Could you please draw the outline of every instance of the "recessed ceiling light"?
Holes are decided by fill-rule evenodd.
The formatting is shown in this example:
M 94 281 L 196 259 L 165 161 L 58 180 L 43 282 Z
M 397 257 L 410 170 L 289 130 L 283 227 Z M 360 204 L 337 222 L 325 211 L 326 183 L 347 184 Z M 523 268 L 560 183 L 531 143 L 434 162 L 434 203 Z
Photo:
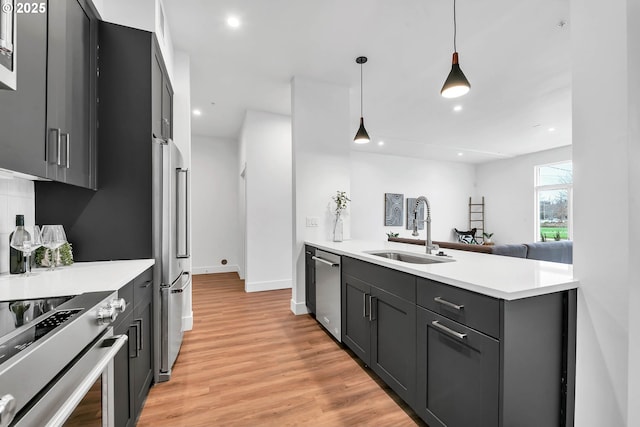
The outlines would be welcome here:
M 383 146 L 384 145 L 384 141 L 379 141 L 378 144 L 379 146 Z
M 555 132 L 556 130 L 556 128 L 555 127 L 551 127 L 547 130 L 550 132 Z
M 241 23 L 238 17 L 234 16 L 229 16 L 227 19 L 227 25 L 232 28 L 238 28 L 241 24 Z
M 462 152 L 458 152 L 457 154 L 458 156 L 462 156 L 465 154 Z
M 201 116 L 202 114 L 201 110 L 197 109 L 194 109 L 192 112 L 194 116 Z
M 457 105 L 455 106 L 454 106 L 453 110 L 457 112 L 461 111 L 463 107 L 461 105 Z

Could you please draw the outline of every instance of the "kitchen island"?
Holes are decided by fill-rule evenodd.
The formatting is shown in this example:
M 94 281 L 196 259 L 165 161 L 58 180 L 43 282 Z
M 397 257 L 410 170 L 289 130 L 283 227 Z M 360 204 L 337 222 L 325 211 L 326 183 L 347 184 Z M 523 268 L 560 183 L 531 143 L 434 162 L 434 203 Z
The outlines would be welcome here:
M 308 267 L 316 249 L 340 255 L 341 325 L 341 340 L 431 426 L 504 426 L 573 425 L 575 377 L 576 280 L 571 265 L 444 249 L 444 256 L 426 255 L 424 247 L 399 243 L 350 240 L 342 242 L 306 241 L 308 290 L 322 285 L 313 283 L 314 266 Z M 317 268 L 327 263 L 316 258 Z M 316 289 L 316 298 L 323 294 Z
M 346 256 L 425 278 L 434 280 L 496 298 L 512 300 L 578 288 L 579 281 L 573 276 L 573 265 L 565 264 L 448 249 L 441 250 L 451 258 L 445 257 L 448 262 L 429 264 L 413 264 L 380 257 L 368 252 L 395 251 L 419 254 L 425 254 L 424 246 L 384 241 L 347 240 L 342 242 L 320 241 L 307 241 L 306 244 L 333 253 Z

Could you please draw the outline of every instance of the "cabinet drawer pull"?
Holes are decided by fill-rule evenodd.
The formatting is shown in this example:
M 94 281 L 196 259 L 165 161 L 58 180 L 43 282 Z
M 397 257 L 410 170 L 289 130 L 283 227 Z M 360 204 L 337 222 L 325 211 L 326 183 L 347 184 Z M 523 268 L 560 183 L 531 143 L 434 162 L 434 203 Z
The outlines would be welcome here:
M 440 297 L 436 297 L 435 296 L 434 301 L 438 303 L 457 310 L 462 310 L 464 307 L 464 305 L 459 305 L 445 300 Z
M 434 327 L 440 330 L 461 340 L 464 340 L 467 336 L 467 334 L 457 332 L 441 324 L 437 320 L 431 322 Z

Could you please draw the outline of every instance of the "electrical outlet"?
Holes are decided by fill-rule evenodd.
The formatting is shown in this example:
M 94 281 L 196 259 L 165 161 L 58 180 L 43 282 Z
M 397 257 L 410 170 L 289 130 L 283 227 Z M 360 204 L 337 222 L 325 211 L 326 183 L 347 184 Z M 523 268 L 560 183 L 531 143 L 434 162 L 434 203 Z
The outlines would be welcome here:
M 319 223 L 319 218 L 317 217 L 306 217 L 306 227 L 318 227 Z

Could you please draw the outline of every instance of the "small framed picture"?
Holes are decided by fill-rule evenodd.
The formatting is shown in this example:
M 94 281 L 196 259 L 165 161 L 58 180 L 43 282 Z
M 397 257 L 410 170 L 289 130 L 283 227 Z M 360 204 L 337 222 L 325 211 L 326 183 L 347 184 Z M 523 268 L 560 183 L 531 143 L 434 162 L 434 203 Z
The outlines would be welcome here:
M 417 198 L 407 198 L 407 216 L 406 229 L 413 229 L 414 215 L 414 211 L 416 203 Z M 418 220 L 424 220 L 424 210 L 425 206 L 423 202 L 418 207 Z M 418 222 L 418 229 L 423 231 L 424 227 L 424 222 Z
M 385 226 L 403 226 L 403 208 L 404 196 L 403 194 L 389 193 L 385 193 Z

